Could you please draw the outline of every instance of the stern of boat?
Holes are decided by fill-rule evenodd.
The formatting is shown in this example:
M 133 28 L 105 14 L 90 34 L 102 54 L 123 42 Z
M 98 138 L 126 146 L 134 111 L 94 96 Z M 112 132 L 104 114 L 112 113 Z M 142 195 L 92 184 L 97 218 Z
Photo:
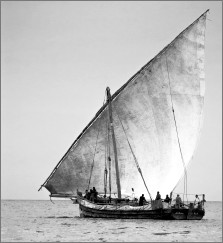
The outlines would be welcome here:
M 201 220 L 205 214 L 205 210 L 203 209 L 186 209 L 180 208 L 182 209 L 172 209 L 172 211 L 171 215 L 172 219 L 179 220 Z
M 190 220 L 201 220 L 205 214 L 205 210 L 203 209 L 195 209 L 193 210 L 189 209 L 188 212 L 187 219 Z

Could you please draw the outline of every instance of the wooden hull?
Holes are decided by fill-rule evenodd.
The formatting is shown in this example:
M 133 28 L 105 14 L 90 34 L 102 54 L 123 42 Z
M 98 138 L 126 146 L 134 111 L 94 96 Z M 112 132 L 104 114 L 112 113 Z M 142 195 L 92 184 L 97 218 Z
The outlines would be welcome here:
M 79 204 L 80 216 L 83 217 L 103 218 L 108 218 L 127 219 L 171 219 L 171 210 L 166 209 L 146 210 L 142 210 L 138 211 L 134 210 L 101 210 L 89 208 Z
M 199 220 L 203 218 L 205 211 L 203 210 L 192 210 L 194 211 L 184 208 L 177 209 L 175 208 L 171 208 L 149 209 L 144 209 L 144 207 L 142 207 L 136 210 L 120 210 L 118 206 L 117 209 L 111 210 L 95 208 L 90 207 L 86 205 L 84 205 L 83 200 L 78 200 L 79 203 L 80 217 L 104 218 L 123 219 L 151 219 L 172 220 Z

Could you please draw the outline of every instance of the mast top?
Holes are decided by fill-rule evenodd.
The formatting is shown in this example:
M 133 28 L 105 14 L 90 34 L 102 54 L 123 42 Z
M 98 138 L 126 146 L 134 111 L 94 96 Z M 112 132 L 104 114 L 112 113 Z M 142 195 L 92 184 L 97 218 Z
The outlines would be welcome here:
M 111 99 L 110 88 L 108 87 L 106 89 L 107 97 L 107 101 L 108 103 Z

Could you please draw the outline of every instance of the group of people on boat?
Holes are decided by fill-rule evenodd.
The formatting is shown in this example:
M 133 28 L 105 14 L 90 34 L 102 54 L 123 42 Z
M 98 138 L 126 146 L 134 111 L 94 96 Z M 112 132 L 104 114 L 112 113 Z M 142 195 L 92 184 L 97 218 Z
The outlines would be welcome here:
M 94 189 L 90 189 L 90 191 L 87 190 L 86 189 L 84 198 L 95 203 L 99 202 L 98 201 L 98 193 L 95 187 L 92 188 Z M 164 202 L 170 204 L 172 201 L 172 197 L 169 197 L 168 194 L 167 194 L 165 199 L 162 199 L 160 194 L 158 190 L 155 200 L 156 208 L 163 208 L 163 206 L 162 202 Z M 200 200 L 197 194 L 196 193 L 194 203 L 191 203 L 190 206 L 194 208 L 202 209 L 202 205 Z M 180 208 L 185 205 L 184 204 L 179 194 L 177 194 L 177 196 L 174 201 L 175 201 L 174 207 L 176 208 Z M 144 194 L 142 194 L 139 199 L 138 205 L 141 206 L 143 206 L 147 202 L 145 198 Z
M 167 194 L 165 199 L 161 199 L 161 195 L 160 194 L 158 190 L 155 200 L 162 200 L 164 202 L 169 203 L 173 200 L 167 195 L 169 194 Z
M 162 199 L 160 194 L 158 190 L 155 200 L 155 203 L 157 208 L 161 208 L 163 207 L 162 202 L 164 202 L 170 204 L 172 201 L 172 197 L 169 197 L 168 194 L 167 194 L 165 199 Z M 175 201 L 174 207 L 176 208 L 180 208 L 185 205 L 182 201 L 182 200 L 179 194 L 177 194 L 177 196 L 174 201 Z M 194 209 L 195 208 L 202 209 L 202 204 L 197 194 L 196 193 L 194 203 L 192 203 Z M 143 205 L 142 203 L 140 204 L 138 205 Z M 141 201 L 142 202 L 143 198 L 143 196 Z M 143 195 L 144 197 L 144 194 Z
M 97 202 L 98 197 L 98 193 L 96 189 L 95 188 L 94 186 L 92 190 L 91 188 L 90 191 L 86 190 L 85 193 L 84 199 L 85 197 L 88 201 L 89 200 L 93 202 Z
M 190 203 L 191 207 L 194 208 L 202 209 L 202 205 L 201 201 L 198 196 L 196 193 L 194 203 Z M 178 208 L 182 207 L 184 204 L 182 201 L 182 200 L 179 195 L 178 193 L 177 196 L 175 200 L 176 200 L 175 207 Z
M 158 190 L 155 200 L 156 200 L 156 203 L 158 203 L 162 204 L 162 202 L 170 203 L 172 199 L 168 197 L 170 196 L 166 195 L 166 197 L 163 201 L 161 198 L 161 196 Z M 146 200 L 143 193 L 140 197 L 139 202 L 139 206 L 143 206 L 144 204 L 145 202 L 146 204 Z

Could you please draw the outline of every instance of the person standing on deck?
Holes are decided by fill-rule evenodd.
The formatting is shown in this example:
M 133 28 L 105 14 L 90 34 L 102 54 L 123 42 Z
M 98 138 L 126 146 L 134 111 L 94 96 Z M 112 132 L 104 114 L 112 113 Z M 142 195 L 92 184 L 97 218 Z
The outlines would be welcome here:
M 182 203 L 182 201 L 178 193 L 176 199 L 176 205 L 175 203 L 176 207 L 176 208 L 180 208 L 180 207 Z
M 134 188 L 132 188 L 132 200 L 136 199 L 135 198 Z
M 94 186 L 92 192 L 93 190 L 93 201 L 96 202 L 97 202 L 98 197 L 98 193 L 95 188 Z
M 89 197 L 90 201 L 94 201 L 94 193 L 92 189 L 90 189 L 90 199 Z
M 161 198 L 161 196 L 158 190 L 156 197 L 155 201 L 156 200 L 160 200 Z
M 163 206 L 161 196 L 158 190 L 157 193 L 155 200 L 155 204 L 156 206 L 154 207 L 159 208 L 163 208 Z
M 200 200 L 197 194 L 195 196 L 194 206 L 199 203 L 200 203 Z
M 146 202 L 144 195 L 143 193 L 139 200 L 139 206 L 143 206 L 144 202 Z

